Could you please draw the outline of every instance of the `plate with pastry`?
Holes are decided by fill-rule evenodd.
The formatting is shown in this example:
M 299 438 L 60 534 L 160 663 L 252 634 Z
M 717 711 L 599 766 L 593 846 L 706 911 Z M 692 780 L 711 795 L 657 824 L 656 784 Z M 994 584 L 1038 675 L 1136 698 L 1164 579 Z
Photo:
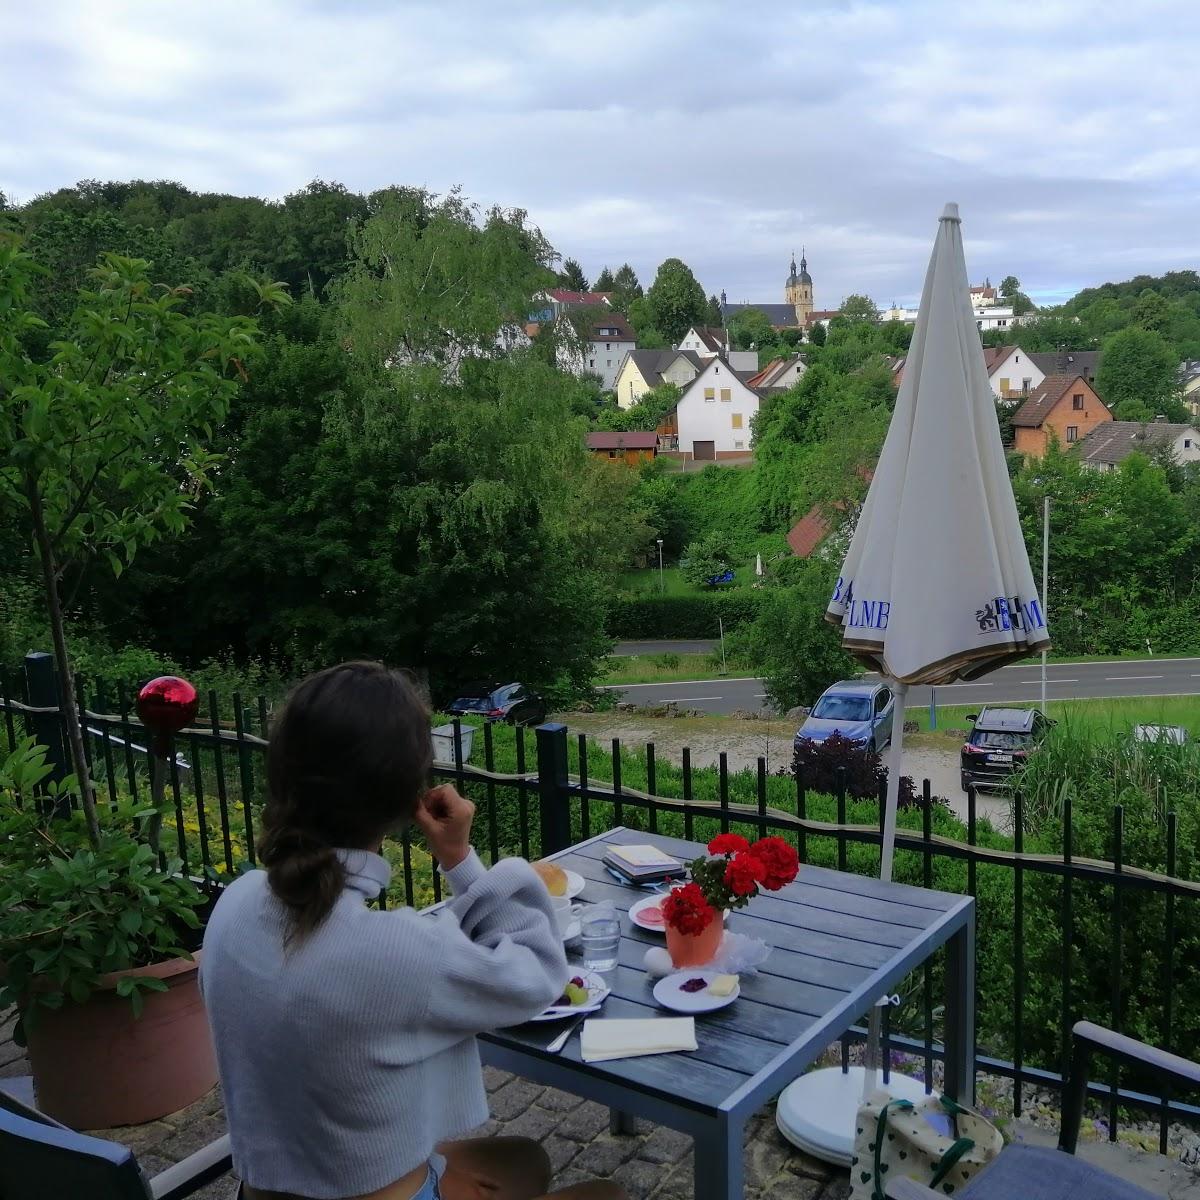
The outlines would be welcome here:
M 557 1000 L 532 1020 L 537 1021 L 551 1021 L 599 1010 L 611 990 L 598 973 L 579 968 L 565 984 L 563 992 Z
M 733 1003 L 740 995 L 738 976 L 705 969 L 686 969 L 664 977 L 658 981 L 653 990 L 654 997 L 662 1006 L 684 1013 L 695 1014 L 713 1011 Z
M 555 863 L 546 861 L 532 863 L 533 868 L 542 880 L 551 896 L 572 899 L 580 895 L 586 886 L 586 880 L 576 872 L 564 869 Z

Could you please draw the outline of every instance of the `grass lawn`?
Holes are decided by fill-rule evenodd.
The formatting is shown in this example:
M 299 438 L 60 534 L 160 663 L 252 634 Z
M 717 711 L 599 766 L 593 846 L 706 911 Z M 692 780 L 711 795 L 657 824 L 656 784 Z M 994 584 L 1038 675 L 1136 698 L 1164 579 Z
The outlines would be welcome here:
M 1066 725 L 1100 736 L 1127 733 L 1137 724 L 1158 724 L 1177 725 L 1188 729 L 1193 737 L 1200 737 L 1200 699 L 1193 697 L 1134 697 L 1048 702 L 1047 709 L 1048 715 Z M 937 710 L 938 731 L 970 728 L 965 715 L 979 711 L 979 706 L 939 706 Z M 907 709 L 908 719 L 917 721 L 923 731 L 929 730 L 929 706 Z
M 678 567 L 664 567 L 661 584 L 657 564 L 650 567 L 625 571 L 621 577 L 621 590 L 638 595 L 656 595 L 663 594 L 670 596 L 689 596 L 705 594 L 720 590 L 732 590 L 742 587 L 750 587 L 756 580 L 755 570 L 756 560 L 753 556 L 747 561 L 738 563 L 734 568 L 735 574 L 734 582 L 714 588 L 694 586 L 686 581 Z
M 598 681 L 600 685 L 619 685 L 679 682 L 720 678 L 721 659 L 719 650 L 714 654 L 657 654 L 613 657 L 608 660 L 606 672 Z M 739 676 L 747 673 L 744 664 L 732 656 L 726 658 L 726 676 Z

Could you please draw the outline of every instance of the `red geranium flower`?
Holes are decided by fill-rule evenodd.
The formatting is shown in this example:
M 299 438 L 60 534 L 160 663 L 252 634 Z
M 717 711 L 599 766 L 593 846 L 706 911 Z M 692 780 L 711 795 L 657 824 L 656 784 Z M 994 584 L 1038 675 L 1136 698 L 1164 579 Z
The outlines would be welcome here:
M 726 884 L 736 896 L 750 896 L 756 894 L 758 884 L 767 877 L 767 868 L 761 860 L 747 850 L 736 854 L 727 864 L 724 877 Z
M 716 855 L 735 854 L 739 852 L 747 851 L 750 847 L 748 841 L 743 837 L 735 833 L 722 833 L 713 838 L 708 844 L 708 850 L 710 854 Z
M 694 882 L 690 882 L 683 886 L 673 889 L 663 902 L 661 907 L 665 918 L 672 927 L 683 933 L 700 934 L 716 917 L 716 912 L 709 903 L 699 885 Z
M 799 862 L 797 851 L 780 837 L 766 837 L 758 841 L 750 848 L 750 852 L 762 865 L 764 873 L 760 881 L 766 890 L 777 891 L 793 881 L 798 874 Z

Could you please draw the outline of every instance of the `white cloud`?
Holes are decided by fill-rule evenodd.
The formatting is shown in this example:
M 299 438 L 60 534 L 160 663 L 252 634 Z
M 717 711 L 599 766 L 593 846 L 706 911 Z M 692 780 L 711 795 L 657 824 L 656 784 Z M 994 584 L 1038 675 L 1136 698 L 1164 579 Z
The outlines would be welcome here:
M 204 5 L 165 5 L 154 0 L 68 1 L 9 9 L 0 54 L 0 189 L 20 200 L 83 178 L 175 178 L 194 188 L 280 196 L 319 176 L 365 190 L 396 182 L 444 189 L 460 182 L 474 200 L 524 207 L 563 253 L 580 259 L 589 273 L 630 260 L 646 280 L 665 256 L 684 257 L 709 291 L 748 299 L 780 300 L 788 254 L 806 244 L 819 306 L 863 290 L 884 303 L 915 298 L 941 204 L 960 202 L 973 275 L 1016 273 L 1034 294 L 1056 294 L 1132 273 L 1193 266 L 1200 161 L 1194 64 L 1200 45 L 1200 10 L 1188 0 L 1144 0 L 1138 6 L 1063 0 L 1018 6 L 969 6 L 953 0 L 830 0 L 795 6 L 752 0 L 733 6 L 713 0 L 613 0 L 607 4 L 371 3 L 206 0 Z

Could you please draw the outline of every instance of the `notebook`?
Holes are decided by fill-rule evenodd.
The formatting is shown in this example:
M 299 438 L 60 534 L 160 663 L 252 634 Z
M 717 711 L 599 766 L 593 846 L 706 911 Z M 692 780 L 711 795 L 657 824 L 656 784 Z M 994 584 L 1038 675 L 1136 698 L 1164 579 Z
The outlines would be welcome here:
M 631 882 L 640 883 L 662 879 L 681 874 L 684 868 L 681 862 L 652 845 L 646 844 L 623 845 L 611 844 L 606 847 L 603 862 Z

